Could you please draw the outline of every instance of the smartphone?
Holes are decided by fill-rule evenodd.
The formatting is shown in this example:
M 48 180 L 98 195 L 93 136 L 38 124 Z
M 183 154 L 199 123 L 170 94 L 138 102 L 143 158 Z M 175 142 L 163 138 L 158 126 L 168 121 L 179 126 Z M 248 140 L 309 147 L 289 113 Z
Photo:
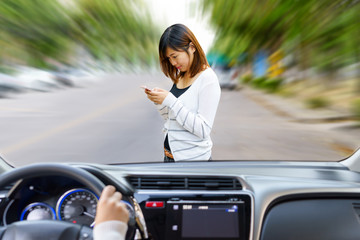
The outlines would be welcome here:
M 142 85 L 144 86 L 139 86 L 142 88 L 147 91 L 151 91 L 151 89 L 146 86 Z

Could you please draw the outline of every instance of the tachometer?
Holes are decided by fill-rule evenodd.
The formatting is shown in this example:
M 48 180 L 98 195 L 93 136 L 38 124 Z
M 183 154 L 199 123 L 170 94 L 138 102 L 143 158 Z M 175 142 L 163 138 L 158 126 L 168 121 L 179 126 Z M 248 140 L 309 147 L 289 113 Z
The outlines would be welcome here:
M 96 214 L 96 210 L 98 198 L 95 194 L 88 190 L 84 189 L 73 189 L 64 193 L 59 199 L 57 203 L 56 209 L 56 213 L 59 220 L 67 221 L 70 222 L 89 226 L 93 226 L 94 220 Z
M 20 219 L 21 221 L 26 220 L 55 220 L 56 218 L 55 210 L 50 206 L 49 205 L 44 203 L 36 202 L 37 203 L 28 204 L 30 205 L 26 206 L 24 210 L 22 211 Z

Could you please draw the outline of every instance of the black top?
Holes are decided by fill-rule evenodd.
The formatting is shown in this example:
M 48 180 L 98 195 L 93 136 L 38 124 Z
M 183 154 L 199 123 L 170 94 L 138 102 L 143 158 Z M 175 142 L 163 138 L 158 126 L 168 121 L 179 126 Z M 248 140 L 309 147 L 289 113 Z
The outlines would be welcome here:
M 185 88 L 181 89 L 177 88 L 175 83 L 174 85 L 173 83 L 173 85 L 170 91 L 176 98 L 180 97 L 191 85 Z
M 180 97 L 183 93 L 187 91 L 191 85 L 185 88 L 181 89 L 177 88 L 175 83 L 174 85 L 173 83 L 173 85 L 170 91 L 176 98 Z M 171 151 L 168 141 L 168 136 L 167 134 L 164 142 L 164 146 L 167 150 L 171 152 Z

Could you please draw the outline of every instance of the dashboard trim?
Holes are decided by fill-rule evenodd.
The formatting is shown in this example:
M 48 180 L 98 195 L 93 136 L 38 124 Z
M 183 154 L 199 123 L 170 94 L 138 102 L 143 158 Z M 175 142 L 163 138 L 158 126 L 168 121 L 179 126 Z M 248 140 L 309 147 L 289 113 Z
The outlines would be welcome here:
M 9 209 L 15 200 L 14 199 L 10 201 L 7 205 L 4 211 L 3 216 L 3 225 L 6 226 L 7 226 L 7 222 L 6 219 L 7 213 Z

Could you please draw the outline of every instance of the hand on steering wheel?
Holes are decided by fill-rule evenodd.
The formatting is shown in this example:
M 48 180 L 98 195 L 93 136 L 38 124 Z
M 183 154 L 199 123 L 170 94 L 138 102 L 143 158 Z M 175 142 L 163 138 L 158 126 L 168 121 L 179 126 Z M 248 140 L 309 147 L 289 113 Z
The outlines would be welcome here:
M 110 185 L 105 187 L 102 193 L 97 206 L 97 211 L 95 220 L 94 237 L 95 240 L 106 239 L 124 239 L 128 228 L 129 212 L 126 207 L 124 202 L 121 201 L 122 195 L 120 192 L 116 192 L 115 186 Z
M 92 228 L 73 223 L 55 220 L 42 220 L 38 221 L 19 221 L 6 226 L 0 227 L 0 239 L 15 239 L 42 240 L 53 239 L 57 240 L 86 239 L 92 239 Z M 12 183 L 25 178 L 48 176 L 62 176 L 70 178 L 84 185 L 99 196 L 102 192 L 105 186 L 99 179 L 87 171 L 83 169 L 64 164 L 46 163 L 40 163 L 14 169 L 6 172 L 0 175 L 0 189 Z M 100 215 L 96 217 L 96 221 L 100 222 L 110 220 L 105 216 L 109 211 L 112 205 L 114 206 L 113 213 L 116 217 L 119 220 L 127 223 L 129 216 L 127 211 L 121 203 L 115 203 L 115 200 L 121 198 L 121 193 L 115 193 L 115 187 L 108 187 L 104 193 L 105 195 L 99 202 L 101 206 Z M 127 239 L 131 239 L 131 234 L 127 234 Z M 110 194 L 114 191 L 115 198 Z M 112 214 L 110 218 L 115 218 Z
M 116 192 L 116 190 L 114 186 L 109 185 L 105 187 L 102 193 L 97 206 L 97 212 L 95 220 L 95 224 L 97 225 L 106 221 L 118 220 L 127 223 L 129 220 L 129 213 L 124 203 L 122 201 L 121 203 L 122 196 L 120 192 Z

